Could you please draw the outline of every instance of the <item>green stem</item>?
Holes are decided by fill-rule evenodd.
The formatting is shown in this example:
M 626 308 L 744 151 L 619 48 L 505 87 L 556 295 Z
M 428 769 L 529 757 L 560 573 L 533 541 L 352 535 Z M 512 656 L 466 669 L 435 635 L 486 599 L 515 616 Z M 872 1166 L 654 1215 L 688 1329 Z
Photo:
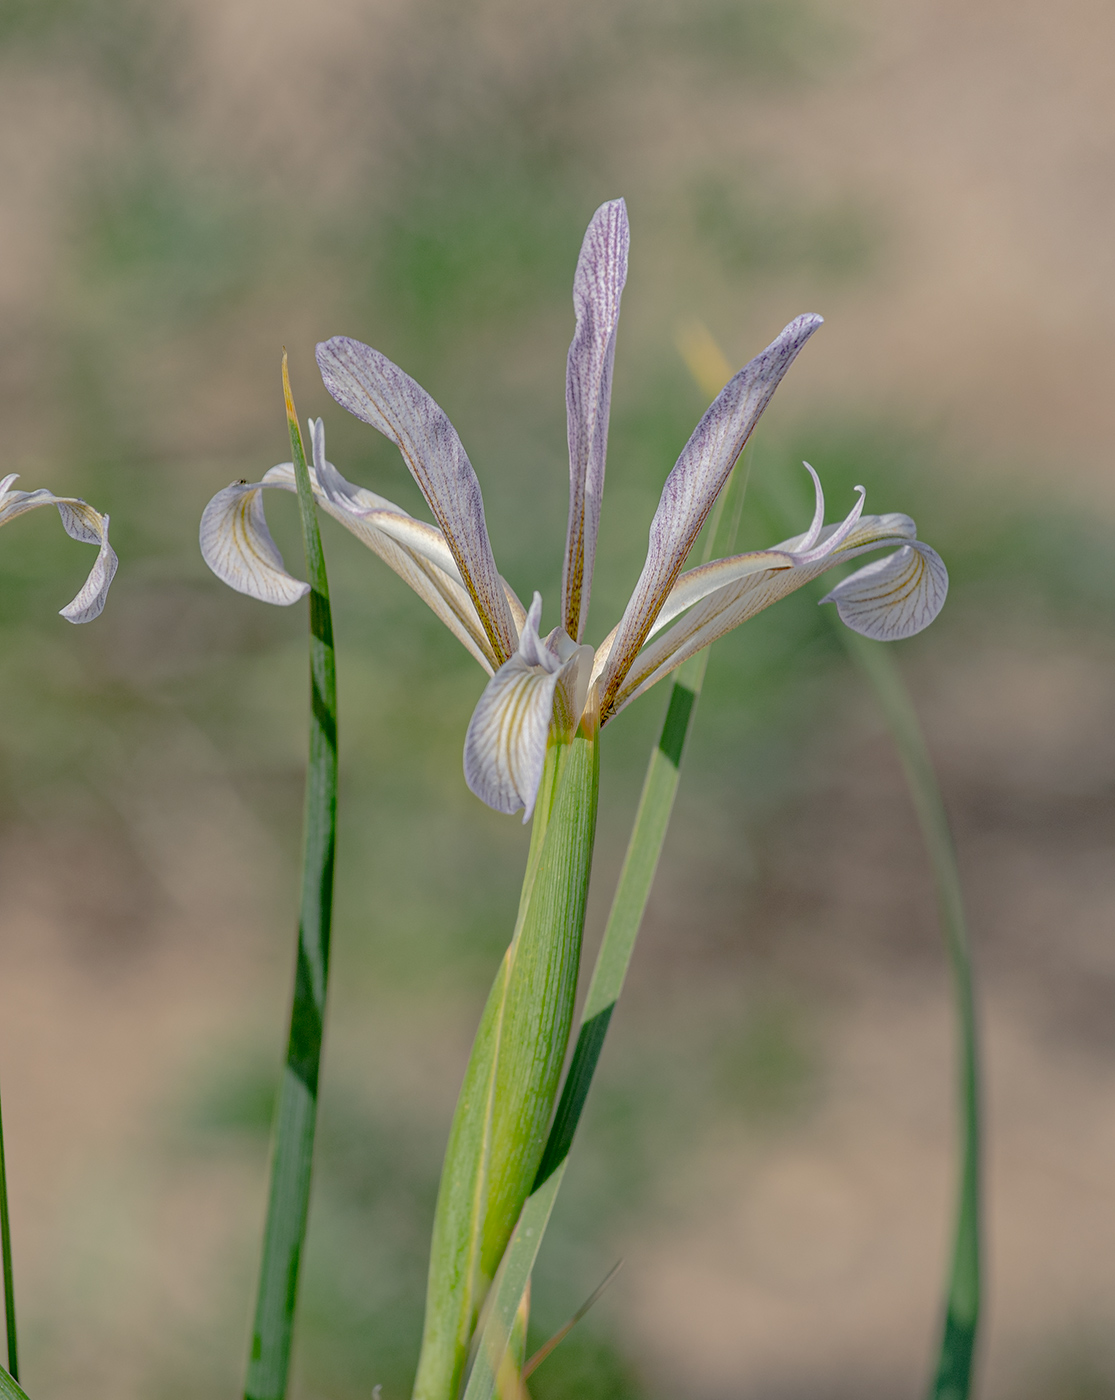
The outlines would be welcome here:
M 935 1379 L 930 1393 L 934 1400 L 965 1400 L 969 1394 L 980 1307 L 980 1104 L 978 1043 L 971 963 L 960 879 L 949 822 L 917 716 L 897 666 L 882 644 L 872 642 L 840 627 L 845 644 L 872 684 L 900 757 L 934 875 L 942 925 L 951 966 L 957 1026 L 959 1111 L 961 1143 L 956 1225 L 941 1344 Z
M 328 583 L 303 444 L 291 395 L 284 353 L 283 381 L 310 590 L 310 656 L 311 690 L 309 754 L 305 802 L 303 876 L 296 965 L 287 1056 L 280 1093 L 272 1153 L 271 1184 L 250 1359 L 245 1390 L 246 1400 L 282 1400 L 287 1384 L 302 1249 L 307 1223 L 328 968 L 333 892 L 337 778 L 336 677 Z
M 658 744 L 651 754 L 629 844 L 583 1010 L 577 1042 L 533 1187 L 502 1260 L 464 1400 L 491 1400 L 522 1295 L 529 1281 L 566 1169 L 569 1152 L 605 1040 L 614 1007 L 621 992 L 660 857 L 679 781 L 680 765 L 707 666 L 707 648 L 678 668 Z M 701 562 L 730 553 L 736 537 L 750 468 L 749 447 L 735 468 L 706 529 Z
M 8 1370 L 12 1379 L 18 1381 L 19 1372 L 11 1243 L 10 1225 L 2 1117 L 0 1112 L 0 1253 L 2 1265 L 7 1346 Z
M 423 1341 L 414 1391 L 415 1400 L 456 1400 L 481 1310 L 531 1187 L 544 1149 L 572 1025 L 585 907 L 595 832 L 598 772 L 597 713 L 594 706 L 584 716 L 571 742 L 551 742 L 535 811 L 531 848 L 515 932 L 492 987 L 470 1056 L 451 1129 L 436 1207 Z M 493 1374 L 497 1376 L 523 1293 L 518 1291 Z

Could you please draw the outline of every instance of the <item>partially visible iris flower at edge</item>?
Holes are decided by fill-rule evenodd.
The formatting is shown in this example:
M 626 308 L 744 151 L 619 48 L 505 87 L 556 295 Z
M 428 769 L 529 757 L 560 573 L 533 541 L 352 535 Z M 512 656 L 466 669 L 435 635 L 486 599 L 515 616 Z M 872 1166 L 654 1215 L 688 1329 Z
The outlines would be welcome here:
M 98 556 L 85 583 L 75 598 L 59 614 L 75 625 L 92 621 L 102 612 L 118 563 L 117 557 L 108 540 L 109 516 L 100 513 L 79 498 L 58 497 L 45 488 L 29 492 L 13 488 L 13 484 L 18 478 L 18 474 L 11 474 L 0 479 L 0 526 L 28 511 L 44 505 L 56 505 L 64 528 L 72 539 L 100 546 Z
M 589 602 L 601 506 L 616 331 L 630 243 L 625 203 L 620 199 L 600 206 L 586 232 L 574 279 L 575 332 L 568 355 L 566 392 L 570 465 L 570 510 L 562 589 L 562 625 L 540 637 L 542 598 L 536 591 L 528 611 L 495 566 L 479 483 L 454 427 L 428 393 L 380 352 L 347 337 L 335 337 L 317 346 L 317 358 L 327 390 L 340 405 L 397 443 L 440 528 L 423 523 L 382 497 L 346 481 L 326 458 L 322 420 L 311 421 L 312 483 L 317 503 L 373 550 L 424 599 L 491 677 L 468 726 L 464 754 L 465 779 L 475 795 L 500 812 L 533 811 L 550 736 L 571 736 L 588 707 L 598 710 L 600 726 L 705 646 L 826 570 L 868 551 L 897 546 L 896 552 L 849 575 L 827 595 L 848 627 L 879 641 L 910 637 L 930 624 L 944 604 L 949 578 L 938 554 L 916 538 L 916 524 L 904 514 L 863 515 L 864 491 L 843 523 L 825 526 L 823 488 L 810 466 L 817 502 L 810 529 L 769 549 L 717 560 L 682 573 L 688 553 L 758 419 L 789 366 L 823 320 L 802 314 L 729 381 L 702 417 L 665 482 L 652 523 L 647 559 L 619 623 L 595 650 L 582 642 Z M 289 606 L 310 588 L 288 574 L 267 526 L 261 500 L 263 487 L 296 490 L 292 464 L 273 467 L 258 484 L 234 483 L 211 499 L 201 522 L 201 551 L 212 570 L 231 587 L 264 601 Z

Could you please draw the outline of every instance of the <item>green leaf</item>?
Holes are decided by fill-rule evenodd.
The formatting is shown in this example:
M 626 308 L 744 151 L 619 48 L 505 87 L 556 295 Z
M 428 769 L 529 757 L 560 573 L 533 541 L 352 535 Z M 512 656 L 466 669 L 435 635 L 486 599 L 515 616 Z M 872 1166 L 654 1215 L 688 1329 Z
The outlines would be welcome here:
M 458 1393 L 477 1319 L 541 1162 L 571 1028 L 595 830 L 598 780 L 597 715 L 587 713 L 571 743 L 552 743 L 547 755 L 516 928 L 490 994 L 468 1064 L 449 1139 L 435 1217 L 424 1335 L 415 1390 L 416 1400 L 450 1400 Z M 513 1321 L 523 1295 L 519 1289 L 510 1316 Z
M 282 1400 L 287 1385 L 302 1247 L 307 1225 L 331 929 L 336 819 L 337 765 L 337 716 L 335 663 L 328 583 L 303 444 L 291 395 L 284 353 L 283 380 L 310 591 L 310 664 L 311 686 L 309 753 L 305 802 L 302 896 L 287 1058 L 280 1092 L 272 1153 L 271 1184 L 251 1350 L 245 1392 L 246 1400 Z
M 13 1383 L 18 1380 L 18 1351 L 15 1314 L 14 1281 L 11 1246 L 10 1225 L 2 1119 L 0 1115 L 0 1256 L 2 1263 L 3 1287 L 4 1291 L 8 1368 Z
M 7 1371 L 0 1367 L 0 1400 L 28 1400 L 26 1393 Z

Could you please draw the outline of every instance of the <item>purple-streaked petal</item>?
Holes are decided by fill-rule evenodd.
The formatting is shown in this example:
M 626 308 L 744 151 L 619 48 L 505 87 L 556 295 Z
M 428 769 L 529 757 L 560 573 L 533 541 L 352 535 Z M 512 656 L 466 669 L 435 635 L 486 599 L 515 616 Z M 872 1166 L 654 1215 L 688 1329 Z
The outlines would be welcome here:
M 339 404 L 395 442 L 434 513 L 499 663 L 507 660 L 515 651 L 518 637 L 491 550 L 479 482 L 454 427 L 429 394 L 381 353 L 348 337 L 335 337 L 317 346 L 317 359 L 326 388 Z
M 639 579 L 622 617 L 603 677 L 602 722 L 611 715 L 613 701 L 631 664 L 648 636 L 658 612 L 673 585 L 711 507 L 762 412 L 794 359 L 823 321 L 818 315 L 806 314 L 793 320 L 776 340 L 731 379 L 704 414 L 667 479 L 651 526 L 648 554 Z
M 621 295 L 626 280 L 629 243 L 629 230 L 625 202 L 621 198 L 602 205 L 594 214 L 584 238 L 572 288 L 577 327 L 568 353 L 566 394 L 570 471 L 570 508 L 563 578 L 562 609 L 565 632 L 578 642 L 583 634 L 588 611 L 604 481 L 612 376 Z
M 326 463 L 329 492 L 323 490 L 315 467 L 310 474 L 317 504 L 365 545 L 396 573 L 431 609 L 491 676 L 498 665 L 491 645 L 470 598 L 461 584 L 457 568 L 438 529 L 416 520 L 382 497 L 346 481 L 332 464 Z M 261 486 L 296 492 L 293 465 L 285 462 L 267 471 Z
M 872 562 L 843 580 L 821 602 L 835 602 L 840 617 L 852 630 L 879 641 L 890 641 L 912 636 L 924 629 L 936 618 L 944 604 L 948 589 L 947 569 L 939 555 L 927 545 L 915 540 L 888 557 Z
M 917 541 L 914 522 L 902 514 L 858 517 L 840 544 L 830 550 L 816 548 L 806 557 L 794 553 L 804 536 L 795 537 L 769 551 L 718 561 L 683 574 L 662 609 L 662 617 L 676 616 L 687 606 L 691 611 L 645 646 L 627 672 L 612 702 L 609 719 L 696 653 L 764 609 L 839 564 L 869 551 L 901 545 L 898 554 L 882 561 L 877 575 L 870 565 L 843 582 L 852 584 L 843 599 L 850 616 L 840 615 L 855 630 L 865 630 L 859 623 L 879 629 L 865 633 L 889 641 L 926 627 L 943 605 L 948 580 L 943 564 L 933 550 Z M 925 578 L 918 579 L 904 547 L 927 555 Z M 823 545 L 846 527 L 848 522 L 823 528 L 820 538 Z M 824 601 L 840 602 L 841 583 Z M 857 581 L 865 575 L 862 600 Z M 883 566 L 891 566 L 895 575 L 885 574 Z M 903 567 L 891 562 L 902 558 Z

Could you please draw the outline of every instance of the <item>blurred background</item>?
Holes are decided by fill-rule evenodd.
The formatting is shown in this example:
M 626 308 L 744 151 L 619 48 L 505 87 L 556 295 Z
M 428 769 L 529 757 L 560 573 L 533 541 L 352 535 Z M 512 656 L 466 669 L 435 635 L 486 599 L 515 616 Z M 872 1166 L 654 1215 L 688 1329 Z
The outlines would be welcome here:
M 554 624 L 566 514 L 564 379 L 573 270 L 584 226 L 601 200 L 625 194 L 632 225 L 591 640 L 613 625 L 638 572 L 660 484 L 705 405 L 675 349 L 679 324 L 700 317 L 738 366 L 802 310 L 826 316 L 758 431 L 744 543 L 770 545 L 809 521 L 803 456 L 819 469 L 836 519 L 866 484 L 869 510 L 910 512 L 952 570 L 951 600 L 930 632 L 895 649 L 925 724 L 958 837 L 981 989 L 987 1076 L 988 1300 L 978 1382 L 988 1400 L 1098 1400 L 1115 1395 L 1115 650 L 1111 633 L 1115 334 L 1115 12 L 1097 0 L 517 0 L 163 0 L 6 0 L 0 11 L 0 382 L 5 471 L 108 510 L 122 566 L 102 620 L 76 630 L 57 617 L 92 563 L 46 510 L 21 519 L 0 541 L 0 1049 L 25 1381 L 36 1400 L 173 1400 L 239 1393 L 263 1211 L 270 1108 L 285 1032 L 293 947 L 307 690 L 305 616 L 231 594 L 201 564 L 196 523 L 213 492 L 287 457 L 278 365 L 287 345 L 300 412 L 325 416 L 331 456 L 348 477 L 424 514 L 395 449 L 326 398 L 312 360 L 315 341 L 342 332 L 376 344 L 426 385 L 455 421 L 482 480 L 497 559 L 522 596 L 541 588 Z M 932 888 L 901 774 L 871 698 L 812 593 L 798 594 L 716 645 L 655 895 L 535 1283 L 534 1335 L 548 1337 L 623 1257 L 609 1293 L 531 1381 L 537 1400 L 805 1400 L 921 1395 L 936 1347 L 953 1200 L 952 1023 Z M 439 1160 L 467 1049 L 516 908 L 527 832 L 473 800 L 459 772 L 463 734 L 483 676 L 393 574 L 326 522 L 339 654 L 343 783 L 332 1014 L 294 1393 L 309 1400 L 410 1393 Z M 607 730 L 589 944 L 599 936 L 666 692 L 657 690 Z M 269 500 L 273 533 L 301 571 L 294 504 Z

